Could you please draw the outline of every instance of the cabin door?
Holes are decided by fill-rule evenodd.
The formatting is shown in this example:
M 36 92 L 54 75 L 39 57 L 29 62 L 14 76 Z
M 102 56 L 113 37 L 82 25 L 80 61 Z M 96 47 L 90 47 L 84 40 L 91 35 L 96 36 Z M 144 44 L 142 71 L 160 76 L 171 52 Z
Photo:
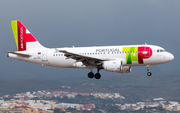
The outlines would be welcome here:
M 47 62 L 48 61 L 47 54 L 48 51 L 47 50 L 43 50 L 42 55 L 42 61 Z

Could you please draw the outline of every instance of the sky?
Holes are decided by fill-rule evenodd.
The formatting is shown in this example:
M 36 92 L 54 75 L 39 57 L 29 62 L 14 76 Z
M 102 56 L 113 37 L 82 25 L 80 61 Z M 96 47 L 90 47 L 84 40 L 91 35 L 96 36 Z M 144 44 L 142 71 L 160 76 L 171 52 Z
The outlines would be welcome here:
M 167 0 L 99 0 L 35 0 L 28 1 L 22 0 L 15 0 L 11 1 L 5 0 L 1 0 L 0 7 L 0 52 L 1 50 L 0 59 L 0 65 L 1 69 L 0 74 L 0 79 L 49 79 L 75 76 L 82 76 L 87 77 L 87 73 L 91 70 L 85 69 L 66 69 L 43 66 L 24 62 L 13 59 L 7 57 L 7 51 L 15 51 L 17 50 L 11 27 L 10 20 L 20 20 L 36 38 L 43 46 L 51 48 L 69 47 L 76 46 L 74 47 L 93 46 L 125 45 L 148 43 L 148 44 L 161 46 L 174 55 L 175 59 L 169 63 L 151 67 L 155 69 L 157 68 L 163 72 L 168 71 L 179 70 L 179 60 L 178 56 L 180 56 L 179 49 L 180 45 L 180 14 L 180 0 L 175 0 L 171 1 Z M 114 75 L 120 75 L 122 74 L 101 71 L 103 76 Z M 139 67 L 146 72 L 146 67 Z M 137 72 L 135 66 L 134 70 L 131 74 Z

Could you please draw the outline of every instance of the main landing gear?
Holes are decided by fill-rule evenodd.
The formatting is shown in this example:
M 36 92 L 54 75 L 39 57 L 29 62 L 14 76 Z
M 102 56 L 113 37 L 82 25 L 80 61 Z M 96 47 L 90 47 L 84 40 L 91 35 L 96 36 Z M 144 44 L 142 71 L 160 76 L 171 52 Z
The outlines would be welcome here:
M 148 71 L 147 75 L 150 76 L 153 74 L 150 72 L 150 65 L 145 66 L 147 67 L 147 71 Z
M 88 77 L 90 78 L 94 78 L 95 76 L 96 79 L 100 79 L 101 78 L 101 74 L 99 72 L 100 69 L 97 69 L 97 72 L 94 76 L 94 74 L 91 69 L 91 72 L 88 73 Z

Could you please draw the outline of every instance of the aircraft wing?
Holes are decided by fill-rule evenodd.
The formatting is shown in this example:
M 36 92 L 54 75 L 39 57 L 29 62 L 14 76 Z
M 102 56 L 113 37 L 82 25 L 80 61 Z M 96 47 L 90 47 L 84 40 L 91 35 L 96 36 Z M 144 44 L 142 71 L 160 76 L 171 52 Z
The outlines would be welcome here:
M 99 58 L 86 56 L 84 55 L 77 54 L 75 53 L 69 52 L 65 50 L 59 50 L 59 52 L 61 52 L 65 54 L 65 55 L 68 59 L 71 58 L 77 61 L 77 62 L 81 62 L 85 65 L 87 66 L 88 65 L 101 65 L 102 63 L 100 62 L 105 61 L 109 60 L 107 59 Z

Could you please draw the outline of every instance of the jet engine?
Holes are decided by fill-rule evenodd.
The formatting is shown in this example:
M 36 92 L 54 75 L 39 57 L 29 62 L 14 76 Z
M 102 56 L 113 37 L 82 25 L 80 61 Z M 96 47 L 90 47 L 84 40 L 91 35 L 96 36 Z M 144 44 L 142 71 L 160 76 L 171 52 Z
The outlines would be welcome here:
M 131 70 L 131 66 L 122 66 L 122 70 L 119 72 L 117 73 L 130 73 L 132 69 Z
M 127 73 L 131 72 L 131 66 L 122 66 L 123 62 L 123 60 L 122 60 L 116 59 L 118 60 L 104 61 L 102 67 L 103 65 L 104 70 L 107 71 L 121 73 Z

